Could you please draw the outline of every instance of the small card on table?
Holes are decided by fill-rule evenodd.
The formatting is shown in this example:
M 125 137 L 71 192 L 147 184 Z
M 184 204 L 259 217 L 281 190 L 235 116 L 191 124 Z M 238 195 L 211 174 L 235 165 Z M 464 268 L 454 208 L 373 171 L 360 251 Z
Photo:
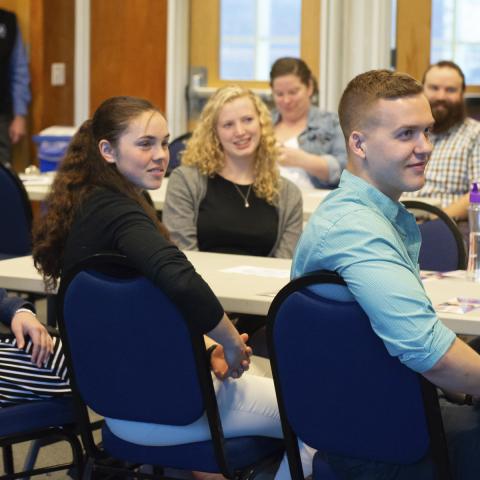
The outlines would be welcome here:
M 438 312 L 453 313 L 460 314 L 464 314 L 476 309 L 480 308 L 480 298 L 455 297 L 445 302 L 440 304 L 435 307 Z

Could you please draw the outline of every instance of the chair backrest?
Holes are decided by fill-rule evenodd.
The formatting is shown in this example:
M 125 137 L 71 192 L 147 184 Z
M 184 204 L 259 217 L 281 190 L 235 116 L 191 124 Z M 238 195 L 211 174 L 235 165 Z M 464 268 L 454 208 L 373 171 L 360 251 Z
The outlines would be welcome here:
M 107 428 L 102 429 L 105 446 L 114 444 L 113 455 L 136 463 L 148 457 L 158 448 L 166 451 L 154 459 L 165 458 L 175 466 L 189 464 L 188 454 L 201 455 L 208 468 L 217 468 L 229 478 L 233 478 L 236 461 L 242 460 L 238 467 L 250 466 L 259 458 L 276 452 L 280 448 L 276 440 L 273 445 L 261 439 L 257 442 L 228 439 L 224 437 L 203 334 L 192 325 L 186 323 L 178 309 L 156 285 L 133 269 L 125 257 L 117 254 L 98 254 L 83 260 L 62 277 L 57 299 L 57 319 L 66 357 L 76 414 L 85 450 L 90 458 L 103 459 L 107 453 L 96 446 L 92 433 L 87 407 L 106 417 L 131 421 L 183 426 L 190 424 L 206 413 L 212 441 L 194 442 L 194 445 L 181 445 L 161 447 L 145 447 L 121 441 Z M 239 455 L 243 447 L 248 451 L 247 455 Z M 147 457 L 141 452 L 148 448 Z M 227 457 L 227 450 L 233 459 Z
M 294 280 L 281 290 L 274 300 L 268 314 L 267 336 L 279 406 L 290 460 L 298 468 L 298 459 L 291 451 L 296 449 L 295 436 L 320 451 L 358 458 L 403 464 L 413 463 L 423 457 L 431 446 L 429 428 L 436 428 L 435 434 L 439 440 L 443 440 L 441 418 L 426 413 L 424 402 L 438 406 L 435 389 L 421 377 L 389 355 L 382 341 L 373 331 L 368 318 L 357 302 L 332 300 L 312 291 L 322 284 L 346 285 L 337 274 L 330 272 L 319 272 Z
M 180 165 L 181 161 L 181 154 L 185 149 L 187 140 L 192 136 L 192 132 L 188 132 L 171 141 L 169 145 L 169 149 L 170 157 L 169 164 L 167 169 L 166 176 L 169 176 L 172 171 Z
M 62 280 L 59 292 L 58 319 L 72 378 L 72 387 L 85 404 L 101 415 L 118 419 L 176 425 L 186 425 L 196 420 L 204 413 L 205 407 L 202 394 L 205 388 L 200 379 L 200 374 L 211 382 L 207 366 L 202 336 L 190 331 L 177 308 L 158 287 L 129 267 L 125 258 L 118 255 L 97 255 L 83 262 L 66 275 Z
M 29 200 L 23 184 L 11 167 L 0 162 L 0 203 L 3 207 L 1 216 L 2 232 L 0 236 L 0 258 L 26 255 L 31 252 L 31 238 L 32 212 Z
M 422 236 L 422 243 L 420 251 L 419 260 L 420 268 L 424 270 L 444 271 L 448 271 L 466 268 L 467 262 L 465 245 L 462 235 L 454 221 L 442 210 L 436 206 L 419 201 L 413 200 L 407 200 L 402 202 L 406 208 L 419 217 L 418 225 Z

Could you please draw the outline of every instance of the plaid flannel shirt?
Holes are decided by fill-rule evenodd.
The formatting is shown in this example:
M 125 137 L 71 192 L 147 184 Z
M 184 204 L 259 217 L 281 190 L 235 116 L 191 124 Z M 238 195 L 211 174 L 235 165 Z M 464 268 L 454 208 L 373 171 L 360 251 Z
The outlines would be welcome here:
M 471 183 L 480 180 L 480 122 L 467 118 L 461 123 L 456 125 L 443 134 L 431 135 L 431 140 L 434 146 L 425 174 L 426 181 L 424 187 L 418 191 L 405 194 L 405 196 L 418 198 L 427 197 L 439 199 L 443 208 L 461 198 L 465 194 L 469 192 Z

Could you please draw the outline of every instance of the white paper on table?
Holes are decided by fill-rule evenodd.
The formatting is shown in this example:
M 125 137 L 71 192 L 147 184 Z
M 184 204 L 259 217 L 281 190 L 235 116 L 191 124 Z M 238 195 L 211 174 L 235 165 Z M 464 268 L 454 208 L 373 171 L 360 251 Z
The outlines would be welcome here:
M 453 271 L 443 272 L 443 276 L 447 277 L 456 278 L 460 278 L 465 279 L 466 277 L 466 271 L 464 270 L 457 270 Z
M 44 175 L 31 175 L 21 174 L 20 177 L 23 183 L 30 185 L 50 185 L 54 179 L 50 176 Z
M 444 278 L 455 278 L 466 279 L 466 270 L 459 270 L 444 272 L 421 270 L 420 275 L 423 282 L 427 281 L 431 279 L 436 279 L 436 280 Z
M 436 311 L 439 312 L 449 313 L 464 314 L 476 309 L 480 308 L 480 298 L 455 297 L 445 302 L 440 304 L 435 307 Z
M 227 273 L 235 273 L 244 275 L 264 277 L 275 278 L 290 278 L 290 271 L 286 269 L 269 268 L 265 268 L 245 265 L 246 266 L 239 266 L 227 268 L 219 271 Z

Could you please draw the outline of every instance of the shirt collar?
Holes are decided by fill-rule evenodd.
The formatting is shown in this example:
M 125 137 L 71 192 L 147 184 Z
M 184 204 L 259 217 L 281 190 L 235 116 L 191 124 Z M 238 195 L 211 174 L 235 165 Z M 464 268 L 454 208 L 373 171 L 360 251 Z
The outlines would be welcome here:
M 359 197 L 362 202 L 368 205 L 372 208 L 381 212 L 390 222 L 395 223 L 399 215 L 403 215 L 406 211 L 405 207 L 398 201 L 393 200 L 368 182 L 344 169 L 341 176 L 339 187 L 350 190 L 353 194 Z
M 387 219 L 394 227 L 400 235 L 411 259 L 417 266 L 421 240 L 420 235 L 414 215 L 408 211 L 400 201 L 394 201 L 368 182 L 344 169 L 341 176 L 339 187 L 349 191 L 352 196 L 356 196 L 361 203 L 377 211 Z

